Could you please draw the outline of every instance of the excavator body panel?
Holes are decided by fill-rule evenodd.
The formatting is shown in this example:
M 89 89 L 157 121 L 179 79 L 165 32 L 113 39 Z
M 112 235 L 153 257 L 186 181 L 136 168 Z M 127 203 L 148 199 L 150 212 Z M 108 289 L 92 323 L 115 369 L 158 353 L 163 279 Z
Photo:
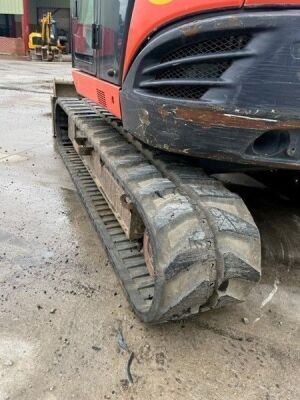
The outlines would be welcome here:
M 300 86 L 299 76 L 300 60 L 300 35 L 298 27 L 300 22 L 300 1 L 288 1 L 278 7 L 278 2 L 231 0 L 186 1 L 183 8 L 181 1 L 137 0 L 113 0 L 115 4 L 98 1 L 85 2 L 76 0 L 72 6 L 74 80 L 78 93 L 93 100 L 122 120 L 124 127 L 140 140 L 151 146 L 168 151 L 196 157 L 270 168 L 298 169 L 300 165 L 300 123 L 298 114 Z

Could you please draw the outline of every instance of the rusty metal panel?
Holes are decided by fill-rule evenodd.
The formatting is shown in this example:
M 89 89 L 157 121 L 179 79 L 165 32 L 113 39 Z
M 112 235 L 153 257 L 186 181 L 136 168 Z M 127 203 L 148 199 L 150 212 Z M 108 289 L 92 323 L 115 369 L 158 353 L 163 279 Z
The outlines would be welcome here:
M 120 185 L 109 171 L 103 164 L 97 151 L 89 144 L 88 139 L 82 131 L 73 124 L 69 124 L 68 131 L 68 135 L 71 140 L 75 150 L 81 157 L 82 160 L 92 176 L 96 184 L 103 194 L 116 218 L 122 227 L 128 239 L 131 240 L 141 239 L 144 234 L 145 228 L 144 224 L 135 207 Z
M 126 235 L 129 240 L 133 240 L 138 239 L 143 237 L 144 232 L 145 228 L 143 223 L 139 215 L 121 187 L 108 170 L 104 165 L 101 169 L 101 175 L 97 176 L 95 180 L 97 183 L 97 178 L 99 178 L 100 187 L 103 189 L 103 193 L 109 204 L 115 216 L 118 220 L 124 230 Z M 98 158 L 99 160 L 99 155 L 95 154 Z
M 0 14 L 23 14 L 23 0 L 0 0 Z

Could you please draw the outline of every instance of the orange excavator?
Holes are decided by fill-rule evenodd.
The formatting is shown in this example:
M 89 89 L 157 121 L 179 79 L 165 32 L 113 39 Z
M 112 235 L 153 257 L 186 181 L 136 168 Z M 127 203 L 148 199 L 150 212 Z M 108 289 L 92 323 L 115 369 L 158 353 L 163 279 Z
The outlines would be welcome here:
M 297 173 L 300 168 L 300 79 L 300 0 L 156 0 L 71 0 L 72 16 L 73 84 L 56 82 L 52 104 L 54 131 L 58 148 L 98 233 L 101 237 L 133 309 L 141 320 L 152 324 L 189 317 L 196 313 L 242 302 L 261 277 L 261 244 L 260 233 L 249 211 L 241 197 L 227 188 L 221 180 L 215 177 L 216 172 L 246 172 L 274 186 L 278 185 L 290 194 L 297 192 Z

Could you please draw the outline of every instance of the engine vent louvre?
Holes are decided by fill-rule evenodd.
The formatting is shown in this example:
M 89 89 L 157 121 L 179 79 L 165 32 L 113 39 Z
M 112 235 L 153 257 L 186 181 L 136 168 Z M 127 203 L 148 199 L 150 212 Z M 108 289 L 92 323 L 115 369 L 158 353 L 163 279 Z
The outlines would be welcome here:
M 98 89 L 96 89 L 97 96 L 98 102 L 101 105 L 105 107 L 107 106 L 105 94 L 102 90 Z
M 251 39 L 252 35 L 244 33 L 229 34 L 205 40 L 194 42 L 171 51 L 162 57 L 159 63 L 149 68 L 144 72 L 148 78 L 151 76 L 151 80 L 147 79 L 140 83 L 140 87 L 146 88 L 151 93 L 158 96 L 199 101 L 207 91 L 213 87 L 225 86 L 226 82 L 223 78 L 223 74 L 228 70 L 235 60 L 244 57 L 246 53 L 245 48 Z
M 250 35 L 245 34 L 243 35 L 235 35 L 225 36 L 218 38 L 208 40 L 201 42 L 190 44 L 173 51 L 169 53 L 164 57 L 162 58 L 161 62 L 173 61 L 177 59 L 212 53 L 216 53 L 232 51 L 240 50 L 244 48 L 248 43 L 251 37 Z
M 167 79 L 209 79 L 218 78 L 228 69 L 231 64 L 230 61 L 222 61 L 214 63 L 208 63 L 189 65 L 183 65 L 167 68 L 159 72 L 156 76 L 156 80 Z
M 164 97 L 181 98 L 188 99 L 192 100 L 197 99 L 197 100 L 201 98 L 207 90 L 207 88 L 201 87 L 185 86 L 181 87 L 167 86 L 163 86 L 165 87 L 160 87 L 155 90 L 156 94 L 160 95 Z

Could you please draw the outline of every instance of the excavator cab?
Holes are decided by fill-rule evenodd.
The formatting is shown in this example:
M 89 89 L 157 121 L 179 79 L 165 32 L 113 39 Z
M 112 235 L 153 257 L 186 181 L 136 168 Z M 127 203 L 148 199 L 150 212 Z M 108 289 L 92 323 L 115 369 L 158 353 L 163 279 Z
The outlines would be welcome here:
M 101 1 L 93 0 L 89 1 L 79 0 L 75 0 L 72 7 L 73 55 L 73 63 L 74 67 L 93 75 L 100 79 L 116 84 L 121 84 L 123 58 L 126 45 L 126 35 L 130 20 L 132 8 L 134 2 L 131 0 L 119 0 Z

